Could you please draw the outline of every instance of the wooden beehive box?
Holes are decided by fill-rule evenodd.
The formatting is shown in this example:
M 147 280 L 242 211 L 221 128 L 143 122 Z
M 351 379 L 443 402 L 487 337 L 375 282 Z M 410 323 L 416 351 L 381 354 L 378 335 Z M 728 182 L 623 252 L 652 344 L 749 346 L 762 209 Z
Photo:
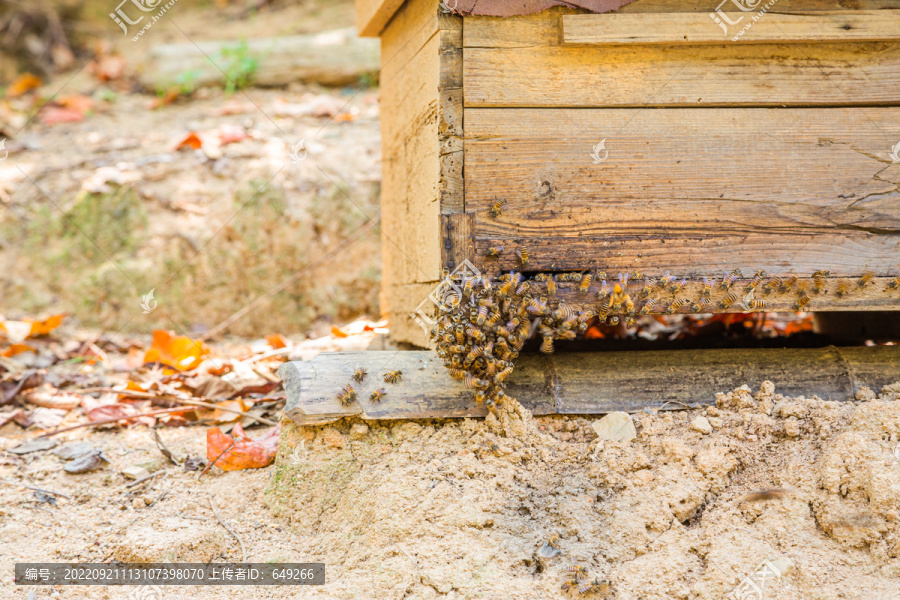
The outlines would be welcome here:
M 395 338 L 426 346 L 427 334 L 410 316 L 440 281 L 443 267 L 454 269 L 467 259 L 484 273 L 550 271 L 639 272 L 657 278 L 667 271 L 690 280 L 686 293 L 700 293 L 701 279 L 740 269 L 747 279 L 760 270 L 812 289 L 814 271 L 831 272 L 819 294 L 810 291 L 806 310 L 900 310 L 900 291 L 891 287 L 900 263 L 900 0 L 781 0 L 738 6 L 738 0 L 638 0 L 609 15 L 554 8 L 532 15 L 501 18 L 444 14 L 435 0 L 356 0 L 360 34 L 382 37 L 381 106 L 383 145 L 383 299 Z M 794 310 L 799 294 L 795 290 L 763 296 L 767 310 Z M 559 290 L 570 302 L 589 304 L 594 293 L 581 296 L 573 285 Z M 487 257 L 489 247 L 503 246 L 499 258 Z M 515 251 L 524 248 L 530 257 L 526 267 Z M 717 288 L 707 312 L 719 310 Z M 490 214 L 493 203 L 503 201 L 500 216 Z M 872 280 L 860 288 L 859 279 L 868 272 Z M 739 301 L 724 310 L 747 310 Z

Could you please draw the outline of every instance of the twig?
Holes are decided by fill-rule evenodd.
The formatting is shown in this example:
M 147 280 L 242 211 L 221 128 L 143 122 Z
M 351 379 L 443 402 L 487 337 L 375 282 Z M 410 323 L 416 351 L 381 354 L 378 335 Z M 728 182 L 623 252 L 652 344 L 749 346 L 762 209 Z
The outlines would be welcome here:
M 82 428 L 102 425 L 122 421 L 126 421 L 146 416 L 154 416 L 158 414 L 165 414 L 190 410 L 190 407 L 179 407 L 147 412 L 134 415 L 106 419 L 98 421 L 79 424 L 47 433 L 41 434 L 38 438 L 55 436 L 60 433 L 66 432 Z
M 131 488 L 154 478 L 163 471 L 157 471 L 147 475 L 129 483 L 124 487 Z
M 198 481 L 204 474 L 208 472 L 215 463 L 225 454 L 235 446 L 237 439 L 233 439 L 231 443 L 228 447 L 219 454 L 214 460 L 210 462 L 198 476 Z
M 246 562 L 246 555 L 244 543 L 238 534 L 231 528 L 230 528 L 220 516 L 216 505 L 211 494 L 207 494 L 213 511 L 218 521 L 239 543 L 241 548 L 242 556 L 241 562 Z
M 37 491 L 71 500 L 71 496 L 65 494 L 44 489 L 33 486 L 28 485 L 21 483 L 11 482 L 3 480 L 0 480 L 0 484 L 3 484 L 14 487 L 23 487 L 30 490 Z
M 184 404 L 212 409 L 217 409 L 226 412 L 237 414 L 271 426 L 277 425 L 277 423 L 271 420 L 249 414 L 240 410 L 219 406 L 213 403 L 167 395 L 158 395 L 132 390 L 118 390 L 111 388 L 92 388 L 91 391 L 98 392 L 113 392 L 122 395 L 140 398 L 155 399 L 171 399 Z

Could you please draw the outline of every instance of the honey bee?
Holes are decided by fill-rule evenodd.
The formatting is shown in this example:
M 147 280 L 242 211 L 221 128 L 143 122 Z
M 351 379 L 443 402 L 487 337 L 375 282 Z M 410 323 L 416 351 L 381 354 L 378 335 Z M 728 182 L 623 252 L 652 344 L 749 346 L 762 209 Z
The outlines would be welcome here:
M 638 295 L 639 299 L 644 299 L 649 298 L 652 291 L 655 280 L 651 279 L 646 279 L 645 277 L 645 282 L 643 286 Z
M 610 294 L 610 290 L 607 282 L 604 278 L 601 283 L 601 289 L 597 293 L 597 299 L 602 300 Z
M 367 369 L 361 368 L 357 368 L 351 378 L 356 381 L 361 383 L 367 375 Z
M 630 279 L 635 280 L 644 279 L 645 277 L 643 273 L 637 271 L 633 271 L 630 275 Z
M 489 310 L 489 306 L 479 306 L 476 318 L 476 323 L 480 326 L 484 326 L 486 320 L 488 315 Z
M 503 199 L 500 199 L 495 197 L 495 198 L 490 210 L 490 213 L 493 218 L 498 218 L 501 214 L 501 207 L 507 202 Z
M 764 300 L 759 300 L 755 299 L 748 302 L 747 301 L 747 305 L 750 311 L 762 311 L 766 308 L 767 304 Z
M 523 267 L 527 267 L 529 263 L 529 256 L 527 248 L 523 246 L 516 250 L 516 255 L 520 260 Z
M 549 296 L 557 296 L 557 283 L 555 277 L 551 275 L 547 279 L 547 288 Z
M 613 315 L 607 318 L 607 325 L 614 326 L 619 324 L 619 318 L 617 315 Z
M 558 550 L 560 545 L 560 537 L 556 534 L 552 534 L 546 543 L 550 546 Z
M 629 294 L 625 294 L 623 300 L 623 304 L 624 310 L 626 315 L 631 316 L 635 315 L 635 305 Z
M 578 589 L 579 594 L 583 595 L 590 593 L 608 594 L 610 590 L 610 582 L 603 580 L 595 579 L 590 582 L 583 585 Z
M 524 281 L 516 288 L 515 292 L 517 296 L 523 296 L 528 293 L 531 285 L 530 281 Z
M 776 291 L 783 283 L 782 279 L 778 277 L 773 277 L 767 282 L 763 288 L 764 292 L 769 295 Z
M 791 288 L 795 286 L 799 280 L 799 277 L 793 276 L 783 282 L 779 288 L 779 292 L 784 293 L 788 292 Z
M 342 388 L 340 394 L 339 392 L 338 398 L 343 405 L 347 405 L 356 400 L 357 398 L 357 394 L 353 387 L 349 383 Z
M 464 380 L 466 375 L 466 371 L 462 369 L 454 369 L 452 368 L 448 370 L 450 375 L 453 379 L 460 380 Z
M 900 289 L 900 276 L 896 277 L 889 281 L 885 289 L 888 290 L 895 290 Z
M 466 326 L 465 330 L 467 337 L 473 338 L 477 341 L 482 341 L 485 337 L 484 332 L 474 326 L 470 324 Z
M 703 288 L 700 295 L 708 299 L 710 299 L 713 282 L 708 279 L 707 277 L 703 277 Z
M 553 335 L 544 335 L 540 348 L 540 351 L 545 354 L 553 354 L 554 352 Z
M 387 393 L 383 388 L 379 388 L 372 392 L 370 396 L 370 400 L 374 402 L 380 402 Z
M 666 310 L 664 314 L 670 315 L 675 313 L 680 307 L 685 305 L 689 303 L 689 300 L 685 298 L 681 298 L 672 302 Z
M 576 282 L 581 281 L 582 277 L 582 273 L 573 272 L 571 273 L 564 273 L 559 276 L 559 281 L 568 282 Z
M 720 288 L 727 291 L 734 283 L 738 276 L 733 270 L 731 273 L 726 273 L 723 277 L 723 279 L 720 285 Z
M 489 258 L 498 258 L 503 250 L 503 246 L 502 245 L 498 246 L 493 246 L 488 248 L 486 255 Z
M 694 313 L 699 313 L 704 312 L 704 307 L 710 303 L 709 298 L 701 297 L 698 301 L 691 304 L 690 311 Z
M 682 278 L 680 281 L 674 282 L 669 286 L 669 291 L 674 294 L 679 293 L 684 287 L 687 283 L 686 279 Z
M 763 270 L 761 270 L 756 272 L 756 273 L 747 287 L 746 290 L 748 292 L 755 290 L 759 284 L 766 275 L 766 272 Z
M 665 289 L 675 278 L 675 277 L 669 274 L 671 273 L 667 270 L 661 278 L 657 281 L 657 285 L 661 288 Z
M 590 273 L 585 273 L 581 279 L 580 288 L 580 293 L 583 295 L 587 294 L 590 287 L 593 275 Z
M 866 285 L 870 283 L 875 276 L 875 273 L 871 271 L 867 271 L 861 276 L 857 282 L 857 288 L 863 289 Z
M 810 302 L 810 296 L 801 296 L 794 304 L 792 308 L 793 310 L 798 311 L 803 310 L 806 305 Z
M 640 310 L 640 315 L 646 315 L 650 314 L 652 310 L 654 305 L 657 304 L 657 301 L 651 298 L 648 298 L 643 305 Z
M 393 383 L 391 384 L 398 383 L 402 378 L 402 372 L 399 370 L 395 370 L 389 372 L 384 375 L 383 380 L 388 383 Z
M 587 570 L 585 567 L 578 565 L 568 566 L 565 572 L 574 573 L 576 577 L 587 577 Z
M 849 284 L 842 281 L 837 284 L 835 292 L 838 297 L 843 297 L 849 294 L 851 288 Z
M 636 325 L 636 320 L 635 318 L 631 316 L 627 316 L 625 319 L 625 325 L 628 327 L 632 327 Z
M 512 366 L 508 366 L 496 374 L 495 379 L 498 383 L 502 383 L 508 376 L 512 374 L 514 367 Z
M 597 279 L 601 280 L 605 280 L 608 279 L 607 275 L 605 271 L 601 271 L 596 274 Z
M 816 294 L 822 294 L 825 290 L 826 279 L 819 273 L 823 272 L 818 271 L 813 275 L 814 283 L 813 292 Z
M 576 588 L 580 585 L 581 581 L 577 576 L 563 583 L 561 587 L 562 590 L 567 590 L 571 589 Z
M 471 374 L 467 374 L 464 382 L 466 387 L 469 388 L 481 389 L 481 390 L 485 389 L 489 386 L 490 382 L 486 380 L 475 377 Z
M 817 277 L 828 278 L 832 275 L 831 274 L 830 271 L 826 270 L 816 270 L 812 275 L 813 278 Z
M 729 293 L 719 302 L 718 306 L 723 310 L 727 310 L 733 303 L 737 301 L 737 296 L 733 293 Z

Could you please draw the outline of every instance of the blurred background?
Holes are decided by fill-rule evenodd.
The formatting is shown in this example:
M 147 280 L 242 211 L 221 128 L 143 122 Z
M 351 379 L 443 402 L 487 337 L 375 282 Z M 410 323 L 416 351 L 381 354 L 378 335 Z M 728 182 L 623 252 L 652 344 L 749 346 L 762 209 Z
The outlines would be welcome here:
M 378 214 L 380 167 L 377 88 L 378 40 L 355 38 L 352 0 L 167 0 L 4 1 L 0 5 L 0 300 L 0 317 L 11 320 L 67 313 L 66 323 L 109 331 L 142 332 L 163 328 L 194 335 L 212 332 L 238 336 L 314 334 L 359 317 L 377 318 L 380 265 Z

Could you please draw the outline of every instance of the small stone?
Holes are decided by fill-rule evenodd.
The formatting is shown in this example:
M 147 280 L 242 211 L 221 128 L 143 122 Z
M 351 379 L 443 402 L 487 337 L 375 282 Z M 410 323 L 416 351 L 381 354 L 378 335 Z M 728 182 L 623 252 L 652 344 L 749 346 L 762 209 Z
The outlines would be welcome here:
M 131 466 L 124 469 L 121 472 L 124 477 L 128 479 L 137 480 L 147 476 L 151 473 L 144 467 L 135 465 L 136 466 Z
M 364 424 L 353 424 L 349 436 L 351 440 L 357 441 L 363 439 L 367 434 L 369 430 L 368 426 Z
M 792 416 L 788 418 L 784 421 L 784 429 L 786 434 L 790 437 L 798 437 L 801 433 L 801 426 L 800 421 L 796 418 Z
M 697 416 L 691 423 L 690 427 L 694 430 L 707 435 L 712 433 L 713 429 L 710 423 L 706 417 L 701 416 Z
M 631 417 L 628 413 L 622 412 L 613 412 L 596 421 L 593 422 L 591 426 L 599 439 L 613 441 L 630 441 L 637 437 L 637 433 Z
M 324 445 L 336 448 L 344 448 L 345 444 L 344 436 L 340 432 L 333 428 L 324 428 L 320 434 L 320 438 Z
M 855 397 L 856 401 L 871 401 L 876 399 L 876 394 L 869 387 L 864 387 L 856 392 Z
M 82 441 L 73 442 L 67 443 L 53 450 L 52 453 L 56 456 L 64 460 L 71 460 L 94 449 L 90 443 Z
M 134 509 L 140 509 L 145 507 L 146 505 L 143 500 L 142 498 L 134 498 L 132 502 L 132 505 Z

